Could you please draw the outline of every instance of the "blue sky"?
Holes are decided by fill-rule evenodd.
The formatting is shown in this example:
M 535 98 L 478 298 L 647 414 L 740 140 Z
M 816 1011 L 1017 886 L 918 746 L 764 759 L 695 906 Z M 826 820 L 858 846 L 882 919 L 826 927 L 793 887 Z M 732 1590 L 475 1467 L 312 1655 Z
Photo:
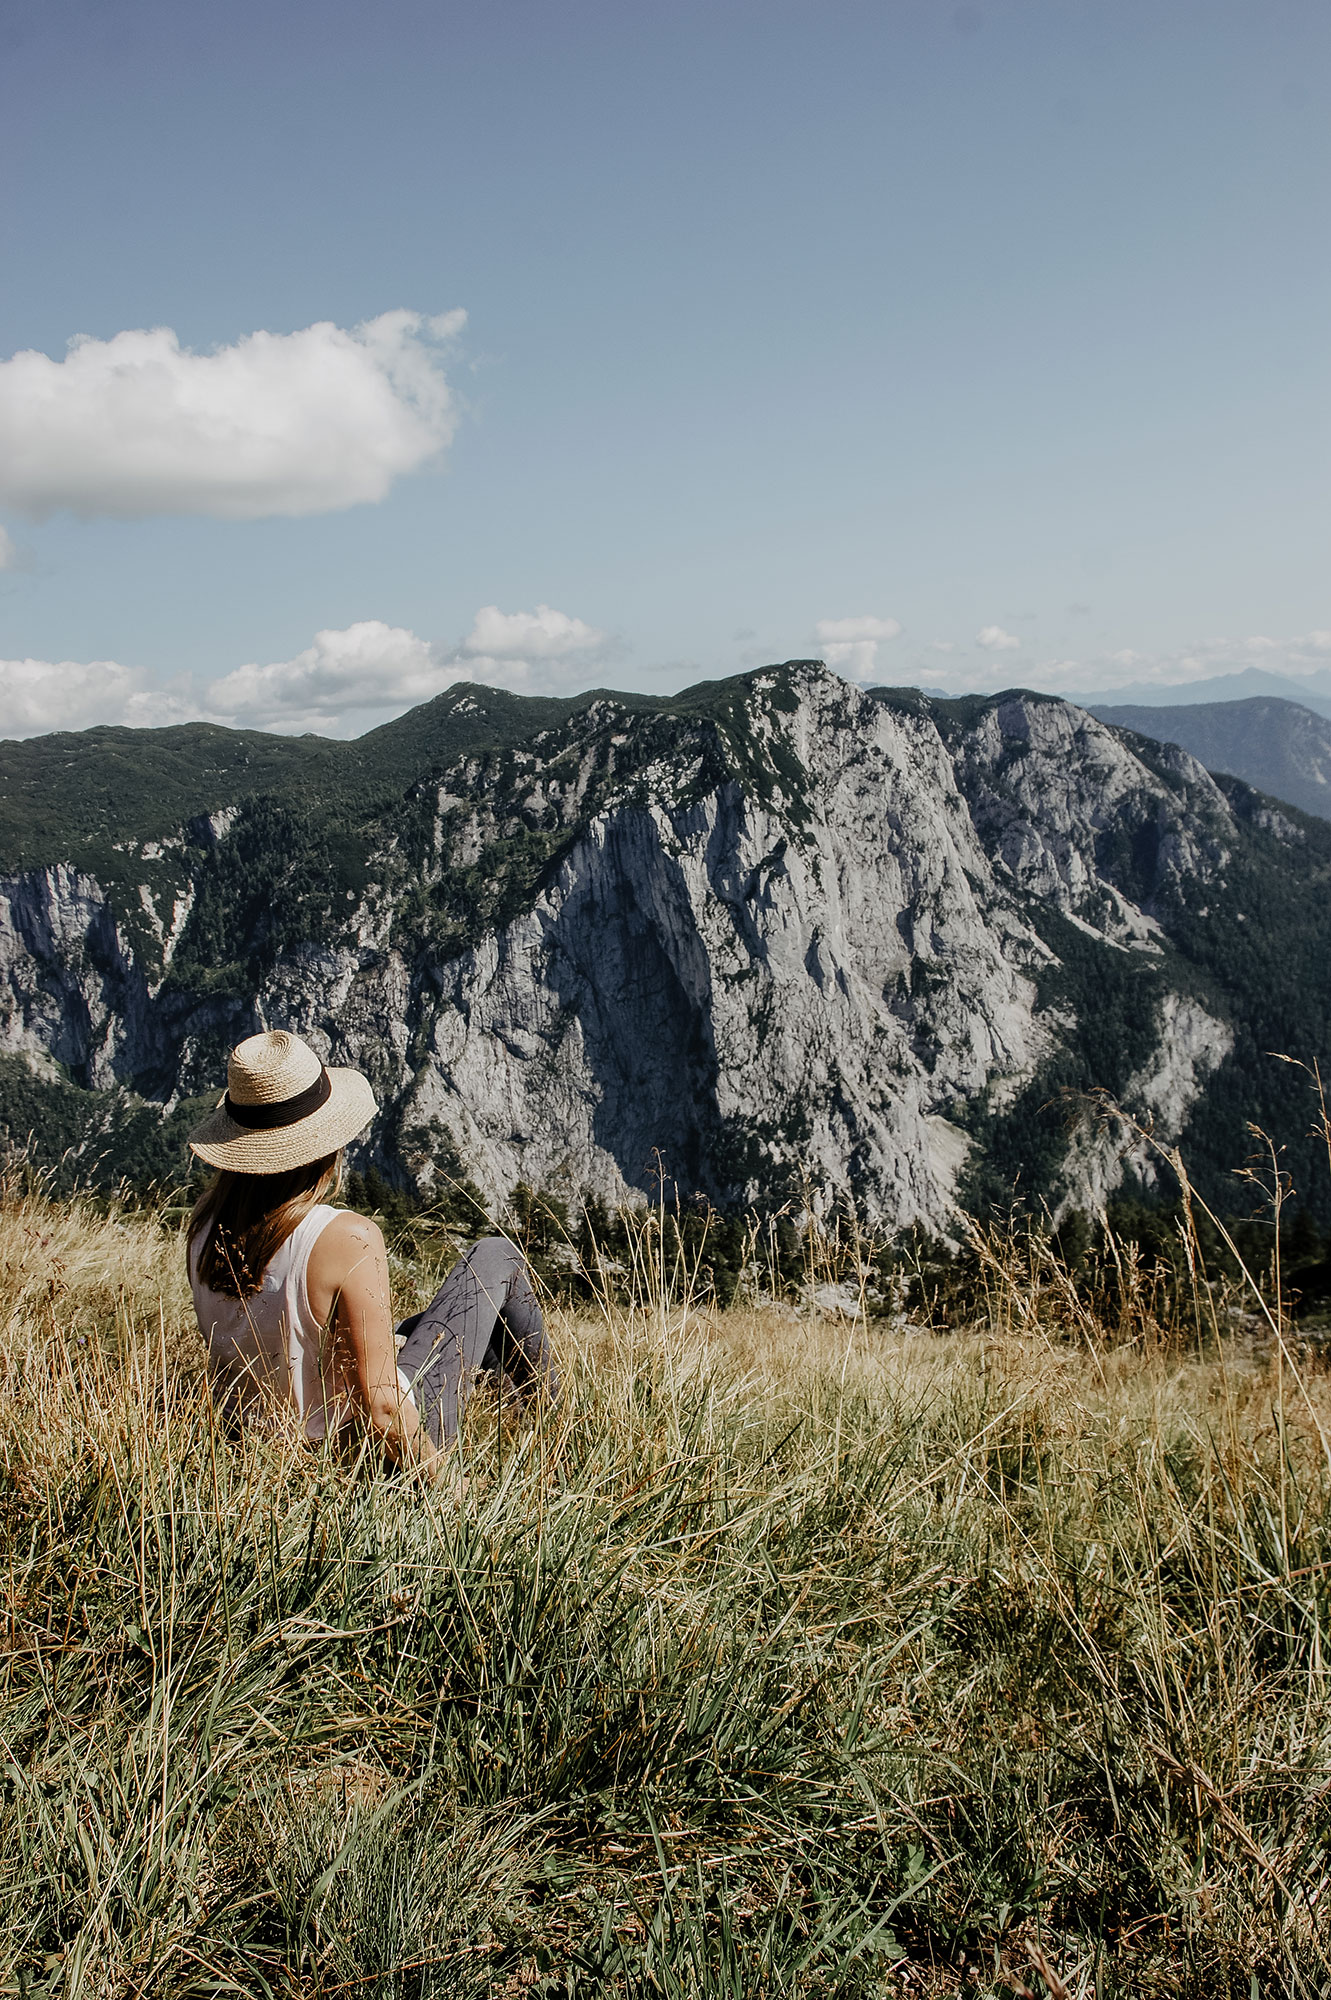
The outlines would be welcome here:
M 269 726 L 356 731 L 461 676 L 562 691 L 595 683 L 663 689 L 765 660 L 822 652 L 865 680 L 1099 689 L 1263 666 L 1300 674 L 1331 665 L 1327 529 L 1331 13 L 1320 0 L 1155 0 L 657 5 L 495 0 L 485 6 L 9 0 L 0 23 L 0 660 L 0 730 L 206 714 Z

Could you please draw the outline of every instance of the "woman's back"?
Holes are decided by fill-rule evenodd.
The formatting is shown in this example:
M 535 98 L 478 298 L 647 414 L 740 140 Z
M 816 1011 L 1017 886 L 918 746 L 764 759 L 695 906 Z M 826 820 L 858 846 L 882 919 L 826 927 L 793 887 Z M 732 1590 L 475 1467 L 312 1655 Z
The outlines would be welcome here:
M 368 1080 L 355 1071 L 327 1067 L 310 1046 L 286 1030 L 265 1030 L 238 1043 L 228 1058 L 226 1095 L 188 1138 L 194 1154 L 218 1172 L 195 1206 L 190 1224 L 189 1277 L 219 1402 L 238 1417 L 294 1418 L 311 1441 L 356 1425 L 381 1442 L 394 1462 L 428 1466 L 456 1434 L 470 1374 L 491 1367 L 503 1374 L 507 1355 L 518 1382 L 558 1390 L 541 1317 L 520 1252 L 500 1239 L 487 1239 L 461 1260 L 400 1344 L 412 1374 L 399 1361 L 386 1248 L 379 1225 L 320 1200 L 337 1188 L 341 1150 L 373 1120 L 377 1109 Z
M 266 1406 L 291 1410 L 313 1442 L 351 1422 L 355 1405 L 353 1372 L 310 1305 L 307 1278 L 310 1255 L 320 1235 L 341 1211 L 323 1202 L 313 1206 L 267 1262 L 257 1291 L 243 1299 L 213 1291 L 201 1278 L 199 1269 L 208 1234 L 201 1231 L 190 1246 L 189 1274 L 201 1331 L 207 1344 L 211 1376 L 225 1408 L 251 1421 Z

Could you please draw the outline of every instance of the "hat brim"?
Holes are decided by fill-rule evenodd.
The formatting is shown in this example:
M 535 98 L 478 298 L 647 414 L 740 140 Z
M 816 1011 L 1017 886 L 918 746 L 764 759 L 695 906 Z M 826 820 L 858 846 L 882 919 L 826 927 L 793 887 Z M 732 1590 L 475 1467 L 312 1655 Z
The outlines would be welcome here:
M 357 1070 L 330 1068 L 326 1072 L 332 1089 L 327 1100 L 319 1109 L 290 1126 L 254 1130 L 238 1123 L 225 1110 L 225 1101 L 189 1135 L 188 1143 L 194 1153 L 209 1165 L 230 1171 L 260 1175 L 286 1172 L 338 1152 L 370 1124 L 378 1109 L 369 1081 Z

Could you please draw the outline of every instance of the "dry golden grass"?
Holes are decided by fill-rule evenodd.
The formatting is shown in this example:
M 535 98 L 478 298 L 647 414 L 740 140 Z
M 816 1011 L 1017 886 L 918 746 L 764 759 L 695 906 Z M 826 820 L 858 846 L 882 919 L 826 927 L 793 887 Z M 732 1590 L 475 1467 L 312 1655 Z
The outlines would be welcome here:
M 996 1268 L 981 1319 L 954 1335 L 771 1305 L 708 1313 L 657 1289 L 640 1308 L 551 1313 L 569 1392 L 558 1410 L 521 1424 L 479 1397 L 463 1448 L 471 1484 L 465 1507 L 349 1455 L 256 1439 L 231 1447 L 211 1429 L 177 1222 L 10 1193 L 0 1208 L 0 1464 L 6 1652 L 0 1706 L 0 1951 L 13 1991 L 68 1995 L 783 1994 L 1314 1994 L 1327 1991 L 1331 1725 L 1326 1653 L 1331 1571 L 1331 1380 L 1270 1339 L 1186 1349 L 1150 1322 L 1099 1327 L 1057 1269 Z M 438 1275 L 422 1265 L 398 1271 L 405 1306 Z

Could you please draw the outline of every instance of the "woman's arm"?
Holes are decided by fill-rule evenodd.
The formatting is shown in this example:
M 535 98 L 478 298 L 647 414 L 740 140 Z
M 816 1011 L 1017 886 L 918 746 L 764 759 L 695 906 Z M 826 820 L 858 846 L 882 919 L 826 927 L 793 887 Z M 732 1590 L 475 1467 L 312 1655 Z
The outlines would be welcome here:
M 436 1446 L 420 1422 L 414 1402 L 402 1392 L 398 1378 L 386 1250 L 381 1230 L 374 1222 L 351 1213 L 341 1213 L 321 1232 L 310 1255 L 306 1282 L 311 1308 L 325 1324 L 335 1309 L 335 1331 L 352 1357 L 366 1421 L 399 1461 L 424 1464 L 436 1456 Z

